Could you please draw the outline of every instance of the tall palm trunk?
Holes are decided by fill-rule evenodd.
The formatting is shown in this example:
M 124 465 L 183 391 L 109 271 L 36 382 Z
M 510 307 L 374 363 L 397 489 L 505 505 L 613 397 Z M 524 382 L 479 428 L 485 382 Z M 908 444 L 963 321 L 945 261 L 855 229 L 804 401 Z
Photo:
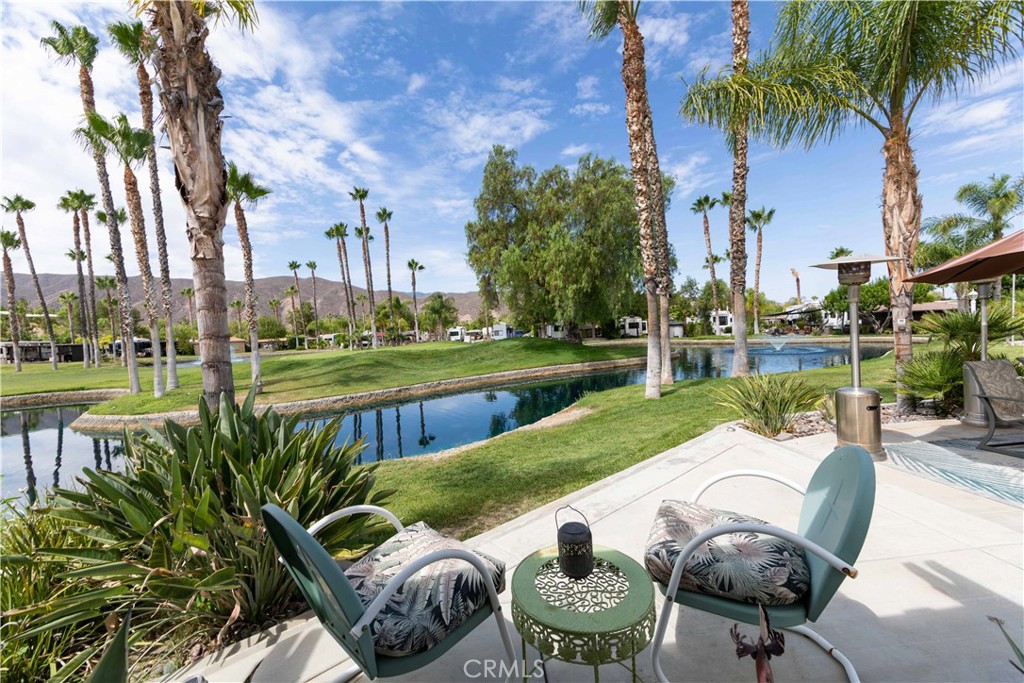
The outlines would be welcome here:
M 315 271 L 311 271 L 312 285 L 312 299 L 314 322 L 315 346 L 319 348 L 320 339 L 319 324 L 317 297 L 317 287 Z
M 419 321 L 417 297 L 416 282 L 416 274 L 414 269 L 412 272 L 412 288 L 414 308 L 414 325 L 415 343 L 419 343 L 420 339 L 419 332 Z
M 368 230 L 366 224 L 364 206 L 362 200 L 359 201 L 362 230 L 362 245 L 364 265 L 367 285 L 367 294 L 369 302 L 370 316 L 370 323 L 372 339 L 372 348 L 377 350 L 378 346 L 376 323 L 376 309 L 371 265 L 368 244 Z
M 621 73 L 625 90 L 626 119 L 633 179 L 635 187 L 637 216 L 639 225 L 639 240 L 647 304 L 648 334 L 646 389 L 645 398 L 660 398 L 662 356 L 657 289 L 658 264 L 657 259 L 657 234 L 652 212 L 647 158 L 644 153 L 645 138 L 644 117 L 647 99 L 643 38 L 635 21 L 629 20 L 625 14 L 624 3 L 620 2 L 618 19 L 623 35 L 623 62 Z
M 762 241 L 763 231 L 760 227 L 757 231 L 755 267 L 754 278 L 754 293 L 752 310 L 754 335 L 760 334 L 759 327 L 759 276 L 762 258 Z
M 96 303 L 96 289 L 92 255 L 90 227 L 88 212 L 84 207 L 81 211 L 81 221 L 85 250 L 87 271 L 86 290 L 88 297 L 88 318 L 90 330 L 90 339 L 94 365 L 99 368 L 101 358 L 100 351 L 98 321 Z
M 350 347 L 352 343 L 351 338 L 354 333 L 354 323 L 352 316 L 351 302 L 349 298 L 348 289 L 348 277 L 345 263 L 343 256 L 342 246 L 340 237 L 335 237 L 337 256 L 341 278 L 341 283 L 342 291 L 345 302 L 340 312 L 348 318 L 349 336 Z
M 115 309 L 110 294 L 110 290 L 105 290 L 105 298 L 108 309 L 108 313 L 111 330 L 111 342 L 115 342 L 117 337 L 116 330 L 120 327 L 115 325 Z
M 644 153 L 647 158 L 649 186 L 651 190 L 650 196 L 657 246 L 658 281 L 661 363 L 661 385 L 673 385 L 670 337 L 670 318 L 669 309 L 672 286 L 669 258 L 669 251 L 662 180 L 653 128 L 653 121 L 647 96 L 643 97 L 645 129 L 644 134 Z
M 8 296 L 8 317 L 10 321 L 13 349 L 13 356 L 15 372 L 22 372 L 22 367 L 20 345 L 20 324 L 16 309 L 15 285 L 13 275 L 13 267 L 7 249 L 4 249 L 2 254 L 5 285 Z M 23 418 L 25 414 L 23 410 L 22 414 Z
M 715 258 L 712 249 L 709 220 L 706 210 L 703 214 L 703 223 L 705 243 L 707 252 L 707 260 L 711 281 L 711 286 L 713 301 L 712 309 L 717 311 L 719 298 L 718 295 L 718 286 L 717 277 L 715 269 Z
M 151 5 L 152 27 L 159 37 L 159 45 L 154 59 L 160 84 L 159 93 L 176 173 L 176 184 L 184 208 L 193 266 L 204 396 L 211 409 L 216 409 L 221 393 L 234 402 L 234 387 L 231 363 L 224 268 L 223 233 L 227 208 L 226 173 L 221 147 L 223 97 L 218 87 L 219 73 L 205 47 L 208 29 L 191 0 L 171 0 Z
M 27 237 L 27 233 L 21 212 L 17 211 L 15 216 L 19 236 L 35 289 L 43 312 L 45 327 L 50 344 L 51 363 L 54 370 L 58 370 L 58 358 L 55 335 L 51 318 L 39 281 L 34 265 Z
M 88 322 L 88 311 L 85 282 L 80 255 L 82 251 L 81 246 L 81 225 L 78 211 L 74 211 L 73 216 L 73 240 L 79 301 L 79 319 L 82 335 L 83 367 L 87 369 L 90 367 L 91 348 L 90 335 L 90 328 Z
M 164 396 L 164 387 L 161 356 L 159 323 L 146 235 L 143 216 L 143 208 L 136 177 L 129 165 L 125 163 L 124 174 L 125 190 L 136 254 L 139 265 L 144 294 L 144 301 L 151 338 L 154 378 L 153 393 L 156 398 Z
M 69 334 L 72 345 L 75 337 L 74 333 L 73 320 L 73 302 L 70 300 L 68 300 L 67 305 L 67 313 L 69 328 Z
M 748 166 L 747 161 L 748 142 L 747 138 L 748 118 L 744 116 L 734 123 L 734 150 L 732 200 L 729 209 L 730 257 L 730 285 L 732 302 L 734 345 L 732 377 L 744 377 L 750 375 L 748 356 L 745 288 L 747 260 L 745 239 L 746 235 L 745 222 Z M 746 74 L 749 55 L 749 38 L 750 28 L 748 0 L 732 0 L 733 40 L 733 72 L 740 75 Z
M 111 246 L 111 256 L 115 269 L 121 322 L 122 352 L 122 359 L 128 370 L 130 393 L 134 394 L 142 392 L 134 349 L 134 337 L 132 309 L 127 275 L 125 269 L 120 230 L 117 223 L 116 214 L 104 153 L 100 148 L 93 145 L 93 156 L 96 167 L 102 203 L 107 220 L 107 225 Z M 95 106 L 91 76 L 87 68 L 81 66 L 79 72 L 80 88 L 85 114 L 95 111 Z
M 163 219 L 162 202 L 159 179 L 155 135 L 149 146 L 147 160 L 153 211 L 154 226 L 159 260 L 162 310 L 166 326 L 167 352 L 167 390 L 175 389 L 180 386 L 177 372 L 172 310 L 172 294 L 166 238 Z M 143 128 L 150 133 L 154 133 L 153 101 L 150 78 L 144 62 L 140 61 L 137 67 L 137 77 L 139 85 L 139 95 L 142 112 Z
M 346 298 L 349 314 L 351 334 L 350 337 L 350 348 L 355 348 L 355 344 L 356 308 L 353 293 L 351 268 L 347 252 L 347 246 L 344 237 L 340 238 L 341 251 L 344 263 Z
M 388 222 L 384 221 L 383 226 L 384 230 L 385 244 L 386 268 L 386 280 L 388 296 L 388 301 L 390 324 L 393 330 L 396 326 L 393 299 L 390 264 L 390 250 L 389 229 Z
M 293 273 L 295 287 L 298 300 L 298 308 L 297 310 L 293 308 L 293 328 L 297 320 L 301 327 L 301 331 L 303 339 L 304 348 L 308 350 L 308 340 L 306 332 L 306 323 L 304 319 L 304 315 L 302 309 L 302 305 L 301 290 L 299 286 L 299 281 L 296 269 Z
M 262 393 L 261 366 L 256 308 L 256 298 L 253 271 L 252 250 L 247 228 L 247 223 L 241 203 L 237 201 L 234 204 L 234 215 L 241 248 L 243 256 L 246 324 L 249 332 L 251 352 L 250 358 L 251 372 L 251 383 L 257 393 Z M 241 328 L 241 319 L 239 323 Z
M 197 324 L 198 320 L 195 308 L 195 300 L 194 295 L 188 296 L 189 318 L 190 325 Z
M 910 276 L 909 267 L 918 243 L 922 204 L 917 185 L 918 173 L 909 139 L 909 131 L 903 126 L 893 127 L 887 136 L 882 150 L 885 160 L 883 176 L 882 217 L 886 256 L 898 256 L 900 260 L 888 262 L 891 304 L 891 317 L 893 325 L 897 388 L 903 387 L 903 367 L 912 357 L 912 321 L 913 284 L 905 280 Z M 897 409 L 908 412 L 913 406 L 912 397 L 897 392 Z M 895 112 L 891 120 L 901 122 L 905 120 L 901 112 Z
M 291 303 L 292 307 L 292 320 L 293 332 L 296 338 L 296 349 L 298 342 L 298 333 L 297 326 L 298 318 L 295 298 L 295 294 L 290 294 Z

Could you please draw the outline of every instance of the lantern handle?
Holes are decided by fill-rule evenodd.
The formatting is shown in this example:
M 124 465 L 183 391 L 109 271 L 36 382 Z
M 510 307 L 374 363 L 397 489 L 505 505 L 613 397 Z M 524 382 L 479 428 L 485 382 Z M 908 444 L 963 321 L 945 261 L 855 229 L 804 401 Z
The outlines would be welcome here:
M 574 511 L 581 516 L 584 520 L 588 529 L 590 528 L 589 520 L 587 518 L 582 512 L 570 505 L 564 505 L 556 510 L 555 517 L 556 527 L 556 531 L 559 527 L 558 520 L 558 513 L 567 508 Z

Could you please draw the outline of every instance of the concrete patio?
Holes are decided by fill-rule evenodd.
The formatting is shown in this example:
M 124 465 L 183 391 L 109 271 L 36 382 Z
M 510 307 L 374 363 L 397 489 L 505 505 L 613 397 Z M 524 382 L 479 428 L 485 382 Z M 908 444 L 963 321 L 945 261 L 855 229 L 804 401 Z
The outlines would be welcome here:
M 1021 678 L 1009 663 L 1013 653 L 989 615 L 1000 617 L 1020 644 L 1024 630 L 1024 518 L 1021 507 L 913 474 L 883 462 L 876 465 L 878 487 L 872 527 L 857 565 L 861 576 L 845 582 L 814 628 L 850 657 L 864 681 L 1005 681 Z M 778 443 L 727 425 L 469 540 L 469 545 L 508 562 L 509 579 L 518 561 L 538 548 L 555 543 L 554 509 L 569 501 L 591 520 L 595 543 L 616 548 L 639 560 L 656 509 L 664 498 L 686 498 L 708 477 L 733 468 L 767 469 L 804 483 L 835 442 L 831 433 Z M 348 666 L 344 653 L 314 619 L 300 617 L 206 658 L 173 676 L 172 681 L 200 673 L 211 683 L 242 681 L 255 669 L 252 682 L 328 681 Z M 752 660 L 737 661 L 729 634 L 732 621 L 686 609 L 675 611 L 669 624 L 663 659 L 664 670 L 677 681 L 738 681 L 755 679 Z M 706 504 L 754 515 L 795 530 L 801 496 L 770 481 L 735 478 L 718 484 L 701 499 Z M 439 661 L 407 678 L 416 681 L 481 680 L 479 660 L 501 659 L 502 651 L 494 620 L 489 620 Z M 785 654 L 772 662 L 779 681 L 844 681 L 842 668 L 814 644 L 795 634 L 787 634 Z M 951 420 L 886 425 L 883 443 L 980 436 L 981 430 L 965 428 Z M 547 668 L 550 681 L 592 681 L 591 669 L 551 661 Z M 627 670 L 613 665 L 601 668 L 602 680 L 630 680 Z M 649 648 L 637 659 L 642 680 L 653 681 Z M 517 650 L 520 642 L 504 610 Z M 756 627 L 741 626 L 741 633 L 756 634 Z M 506 607 L 512 598 L 507 589 L 501 596 Z

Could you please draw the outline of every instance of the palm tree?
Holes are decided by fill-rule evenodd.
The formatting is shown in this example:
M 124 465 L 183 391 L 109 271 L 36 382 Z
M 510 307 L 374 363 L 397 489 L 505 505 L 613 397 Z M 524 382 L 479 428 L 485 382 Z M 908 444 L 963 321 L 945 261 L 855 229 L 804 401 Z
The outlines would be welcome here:
M 15 285 L 13 275 L 13 268 L 9 252 L 21 248 L 21 242 L 15 233 L 8 231 L 0 231 L 0 247 L 2 251 L 4 278 L 5 286 L 7 290 L 8 310 L 8 315 L 10 322 L 12 337 L 15 372 L 22 372 L 20 344 L 20 324 L 16 310 Z
M 802 302 L 800 282 L 799 272 L 794 268 L 790 268 L 791 272 L 795 280 L 796 290 L 796 305 L 799 306 Z
M 414 259 L 410 259 L 407 264 L 408 267 L 411 272 L 411 280 L 413 297 L 414 313 L 414 318 L 415 342 L 419 343 L 420 339 L 419 334 L 419 319 L 416 286 L 416 278 L 417 272 L 425 270 L 424 266 Z
M 96 215 L 98 222 L 109 226 L 112 221 L 119 231 L 121 226 L 128 222 L 127 210 L 123 207 L 119 207 L 114 210 L 113 216 L 108 216 L 104 210 L 97 210 Z M 117 317 L 119 322 L 118 327 L 121 332 L 122 348 L 127 349 L 129 343 L 133 343 L 133 339 L 124 337 L 125 329 L 123 325 L 121 312 L 119 307 Z M 129 361 L 126 353 L 121 353 L 120 360 L 122 367 L 128 366 Z M 105 258 L 113 264 L 114 259 L 112 254 L 108 254 Z M 127 279 L 124 284 L 127 288 Z M 134 356 L 132 362 L 134 365 Z
M 759 209 L 752 209 L 747 217 L 747 223 L 750 229 L 756 233 L 756 256 L 755 263 L 753 309 L 752 310 L 754 335 L 759 334 L 759 279 L 762 256 L 762 248 L 763 230 L 773 219 L 775 212 L 775 208 L 769 209 L 763 207 Z
M 267 303 L 273 312 L 278 322 L 281 322 L 280 307 L 280 303 L 281 303 L 279 299 L 273 298 L 275 299 L 270 299 Z
M 120 326 L 119 324 L 115 325 L 116 309 L 113 304 L 111 295 L 111 291 L 116 290 L 116 279 L 111 276 L 98 276 L 96 279 L 96 287 L 104 292 L 107 305 L 107 309 L 111 330 L 111 339 L 113 343 L 117 338 L 117 330 Z
M 89 214 L 96 206 L 95 195 L 80 189 L 74 192 L 81 216 L 81 222 L 86 268 L 85 291 L 86 297 L 86 318 L 89 328 L 88 335 L 92 344 L 92 354 L 93 362 L 96 367 L 100 366 L 99 332 L 97 323 L 95 274 L 93 266 Z
M 385 243 L 386 269 L 386 274 L 388 301 L 390 324 L 393 329 L 396 325 L 391 284 L 390 257 L 389 222 L 394 214 L 385 207 L 380 207 L 376 214 L 376 219 L 383 224 Z
M 355 341 L 354 337 L 355 325 L 355 306 L 352 291 L 351 276 L 345 240 L 348 235 L 348 226 L 344 223 L 339 222 L 325 232 L 325 236 L 335 240 L 338 260 L 342 278 L 342 285 L 345 302 L 345 309 L 341 312 L 349 317 L 350 347 L 354 349 Z
M 227 206 L 225 165 L 221 148 L 223 97 L 218 86 L 220 74 L 206 48 L 206 16 L 232 19 L 243 29 L 253 28 L 257 19 L 254 0 L 227 0 L 215 4 L 188 0 L 171 0 L 153 3 L 146 0 L 131 0 L 137 10 L 146 10 L 150 20 L 149 28 L 157 43 L 155 64 L 160 99 L 180 197 L 185 208 L 186 230 L 190 243 L 197 307 L 204 394 L 207 404 L 215 409 L 223 392 L 232 403 L 234 399 L 224 268 L 223 235 Z
M 709 195 L 705 195 L 697 198 L 691 206 L 691 211 L 696 214 L 702 214 L 703 218 L 703 223 L 705 243 L 707 252 L 705 263 L 710 270 L 713 301 L 718 302 L 717 283 L 717 278 L 714 267 L 715 263 L 714 255 L 712 249 L 708 212 L 717 204 L 718 200 Z
M 852 249 L 847 248 L 843 246 L 838 246 L 831 251 L 829 256 L 829 260 L 832 260 L 852 255 L 853 253 Z
M 242 310 L 245 305 L 241 300 L 236 299 L 230 302 L 229 306 L 235 310 L 237 317 L 239 332 L 241 333 L 243 329 Z
M 302 264 L 297 261 L 289 261 L 287 268 L 293 272 L 295 293 L 298 298 L 298 309 L 296 309 L 293 302 L 293 326 L 301 322 L 301 328 L 304 341 L 304 347 L 308 350 L 308 340 L 306 337 L 306 325 L 302 309 L 301 291 L 299 285 L 299 281 L 297 273 Z M 301 329 L 296 326 L 296 330 Z
M 933 102 L 958 91 L 957 83 L 974 83 L 1017 55 L 1022 17 L 1021 3 L 1005 0 L 977 3 L 888 0 L 871 3 L 820 0 L 786 4 L 780 11 L 771 52 L 746 73 L 723 74 L 715 78 L 699 77 L 682 104 L 685 117 L 722 128 L 740 111 L 748 112 L 751 133 L 781 148 L 796 141 L 808 147 L 821 140 L 831 141 L 854 123 L 866 124 L 883 135 L 882 225 L 886 254 L 899 259 L 888 263 L 892 318 L 911 320 L 912 283 L 907 282 L 920 234 L 921 204 L 910 129 L 911 118 L 922 100 Z M 907 408 L 910 398 L 902 392 L 902 367 L 912 356 L 910 325 L 894 327 L 898 405 Z
M 194 310 L 194 289 L 191 287 L 187 287 L 180 290 L 180 295 L 186 299 L 187 303 L 190 326 L 194 324 L 195 315 Z
M 356 229 L 356 235 L 361 238 L 365 274 L 367 286 L 367 293 L 371 312 L 376 310 L 369 249 L 370 232 L 366 222 L 364 201 L 368 196 L 368 188 L 354 187 L 349 196 L 353 201 L 357 201 L 359 205 L 361 228 Z M 371 345 L 373 349 L 378 349 L 378 344 L 375 315 L 371 315 L 370 320 L 372 340 Z
M 147 155 L 155 234 L 159 259 L 162 309 L 166 325 L 167 351 L 167 389 L 174 389 L 179 387 L 176 365 L 176 351 L 173 341 L 172 288 L 163 215 L 154 130 L 152 81 L 145 64 L 151 57 L 155 47 L 155 41 L 152 35 L 146 31 L 141 21 L 113 23 L 107 27 L 111 42 L 136 70 L 142 115 L 143 129 L 152 135 Z
M 79 25 L 70 29 L 55 21 L 50 25 L 56 35 L 41 39 L 42 44 L 52 50 L 62 62 L 69 64 L 77 63 L 79 67 L 79 81 L 83 112 L 86 116 L 95 111 L 94 87 L 91 77 L 91 69 L 97 55 L 99 39 L 84 26 Z M 131 304 L 123 256 L 119 226 L 113 221 L 116 215 L 103 146 L 96 141 L 90 140 L 92 154 L 96 168 L 103 209 L 109 219 L 107 225 L 111 246 L 111 254 L 118 285 L 120 312 L 123 327 L 122 336 L 131 345 L 133 338 Z M 130 393 L 141 393 L 136 358 L 133 353 L 124 355 L 128 370 Z
M 369 300 L 369 298 L 365 292 L 357 296 L 356 300 L 360 305 L 361 328 L 364 332 L 368 324 L 367 317 L 366 305 Z
M 39 300 L 44 319 L 45 327 L 50 344 L 51 363 L 54 370 L 58 370 L 58 357 L 56 345 L 56 340 L 48 308 L 42 292 L 29 247 L 23 214 L 35 208 L 35 203 L 16 193 L 13 197 L 2 197 L 2 207 L 5 213 L 14 213 L 18 232 L 18 237 L 23 249 L 35 290 Z
M 80 319 L 80 326 L 82 330 L 83 360 L 83 367 L 87 369 L 90 365 L 90 347 L 86 308 L 85 283 L 82 265 L 83 259 L 78 258 L 79 254 L 84 254 L 81 248 L 80 195 L 74 191 L 68 191 L 58 202 L 59 209 L 72 214 L 73 224 L 73 249 L 66 254 L 75 262 L 76 267 L 78 294 L 79 298 L 82 303 L 79 307 Z
M 146 158 L 153 135 L 142 129 L 132 127 L 125 114 L 118 114 L 112 123 L 95 111 L 87 116 L 87 129 L 82 131 L 82 137 L 97 140 L 93 144 L 101 144 L 105 150 L 111 150 L 122 163 L 124 170 L 123 176 L 128 212 L 144 293 L 144 299 L 151 339 L 153 358 L 154 384 L 153 391 L 154 397 L 164 396 L 164 385 L 162 371 L 159 322 L 148 249 L 141 196 L 133 167 Z
M 643 38 L 636 20 L 640 2 L 632 1 L 582 0 L 577 4 L 590 24 L 590 36 L 600 39 L 607 37 L 618 24 L 623 36 L 621 75 L 625 92 L 626 123 L 636 199 L 640 249 L 647 303 L 648 331 L 648 352 L 646 398 L 661 398 L 660 384 L 671 382 L 671 367 L 664 368 L 662 323 L 667 327 L 667 298 L 671 292 L 667 255 L 662 258 L 662 247 L 667 251 L 667 237 L 660 234 L 664 223 L 664 201 L 646 84 L 646 73 Z M 664 309 L 666 320 L 659 321 Z M 659 296 L 665 299 L 662 305 Z
M 243 203 L 250 209 L 254 209 L 259 200 L 271 193 L 269 188 L 258 184 L 250 173 L 240 173 L 234 162 L 229 162 L 228 167 L 227 189 L 228 199 L 234 204 L 234 215 L 243 257 L 245 288 L 246 321 L 248 326 L 251 350 L 251 382 L 258 394 L 262 391 L 261 368 L 257 322 L 255 286 L 253 272 L 252 250 Z
M 299 292 L 298 287 L 293 284 L 286 288 L 283 295 L 290 297 L 291 301 L 292 325 L 294 334 L 296 338 L 296 349 L 298 344 L 299 328 L 298 322 L 301 311 L 296 305 L 296 296 Z
M 75 303 L 79 301 L 78 295 L 71 291 L 65 291 L 58 296 L 59 302 L 66 307 L 69 327 L 69 333 L 71 342 L 73 345 L 75 339 L 73 323 L 73 310 Z
M 311 270 L 312 286 L 312 299 L 314 322 L 314 331 L 317 347 L 319 347 L 320 340 L 317 295 L 317 291 L 315 271 L 317 267 L 317 263 L 314 261 L 309 261 L 304 265 Z
M 424 315 L 433 321 L 433 326 L 439 337 L 443 336 L 444 329 L 455 323 L 458 319 L 458 309 L 451 297 L 446 297 L 443 293 L 435 292 L 428 297 L 424 309 Z

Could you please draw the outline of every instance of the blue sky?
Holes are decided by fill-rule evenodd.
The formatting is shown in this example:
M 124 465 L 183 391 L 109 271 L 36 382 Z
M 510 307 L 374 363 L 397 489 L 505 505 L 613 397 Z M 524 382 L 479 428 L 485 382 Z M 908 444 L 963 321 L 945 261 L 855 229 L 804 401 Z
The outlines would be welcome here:
M 414 257 L 428 267 L 417 279 L 420 290 L 474 290 L 475 278 L 465 263 L 464 231 L 491 144 L 517 147 L 521 162 L 541 169 L 559 163 L 570 166 L 587 151 L 628 163 L 618 34 L 594 43 L 572 2 L 351 3 L 321 2 L 260 2 L 260 27 L 248 36 L 224 24 L 215 28 L 208 47 L 223 72 L 225 154 L 275 191 L 250 217 L 257 276 L 285 275 L 288 260 L 318 260 L 320 276 L 339 280 L 334 252 L 322 232 L 337 220 L 358 225 L 358 209 L 346 194 L 354 184 L 370 188 L 369 217 L 382 204 L 391 210 L 393 276 L 396 288 L 409 290 L 405 261 Z M 3 2 L 2 152 L 0 174 L 4 194 L 22 193 L 41 205 L 27 220 L 38 271 L 69 273 L 70 221 L 53 207 L 67 188 L 96 189 L 92 161 L 70 137 L 81 116 L 75 69 L 55 63 L 38 44 L 50 20 L 86 24 L 98 33 L 106 23 L 127 17 L 124 3 Z M 874 129 L 854 128 L 831 146 L 781 152 L 754 145 L 750 152 L 749 207 L 775 207 L 775 221 L 766 229 L 762 288 L 771 299 L 784 300 L 795 294 L 790 268 L 800 271 L 804 296 L 822 295 L 834 285 L 834 273 L 809 269 L 840 243 L 859 252 L 881 253 L 881 136 Z M 718 132 L 684 124 L 676 114 L 687 79 L 708 63 L 715 69 L 730 59 L 729 2 L 645 2 L 640 13 L 647 50 L 649 89 L 662 168 L 678 179 L 667 223 L 683 276 L 706 277 L 701 219 L 688 210 L 696 196 L 729 190 L 732 160 Z M 912 122 L 925 217 L 953 211 L 956 187 L 998 173 L 1021 173 L 1024 160 L 1024 63 L 1018 60 L 956 99 L 918 109 Z M 134 74 L 105 40 L 94 71 L 99 111 L 109 116 L 123 109 L 139 123 Z M 169 156 L 163 151 L 161 161 L 173 274 L 185 278 L 191 273 L 180 205 L 173 193 Z M 754 50 L 767 46 L 778 5 L 757 1 L 751 7 Z M 230 213 L 225 231 L 227 276 L 241 278 L 241 261 Z M 711 213 L 714 250 L 720 254 L 727 245 L 724 210 Z M 383 238 L 372 244 L 375 285 L 384 286 Z M 120 173 L 112 170 L 116 195 L 120 195 Z M 17 255 L 15 270 L 28 269 Z

